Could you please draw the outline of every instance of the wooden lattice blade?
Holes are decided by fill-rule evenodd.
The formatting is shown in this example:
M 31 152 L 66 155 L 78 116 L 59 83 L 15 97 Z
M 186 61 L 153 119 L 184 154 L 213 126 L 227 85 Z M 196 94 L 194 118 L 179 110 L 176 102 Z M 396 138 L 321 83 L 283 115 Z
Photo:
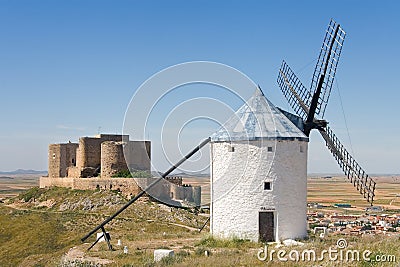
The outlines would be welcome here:
M 309 107 L 312 97 L 310 92 L 301 82 L 287 64 L 284 60 L 279 71 L 277 82 L 279 86 L 285 97 L 296 114 L 304 120 L 306 120 L 309 111 Z
M 333 20 L 331 20 L 328 26 L 321 48 L 317 63 L 313 75 L 311 84 L 310 91 L 313 95 L 316 90 L 321 79 L 323 80 L 322 82 L 321 93 L 318 100 L 318 104 L 316 110 L 316 114 L 323 118 L 325 111 L 329 98 L 335 77 L 337 67 L 341 53 L 346 33 L 344 31 L 339 24 L 338 24 Z
M 327 146 L 338 163 L 341 168 L 347 176 L 349 180 L 354 186 L 363 196 L 368 202 L 372 204 L 374 200 L 375 193 L 374 193 L 376 184 L 374 180 L 368 176 L 368 175 L 361 167 L 357 162 L 350 154 L 342 144 L 330 128 L 327 126 L 325 130 L 319 130 L 326 143 Z

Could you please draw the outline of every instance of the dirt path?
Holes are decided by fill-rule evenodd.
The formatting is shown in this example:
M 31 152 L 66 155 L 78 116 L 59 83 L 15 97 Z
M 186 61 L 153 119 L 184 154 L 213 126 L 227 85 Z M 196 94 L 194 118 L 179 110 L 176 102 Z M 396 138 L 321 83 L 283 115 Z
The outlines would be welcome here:
M 85 252 L 81 250 L 83 249 L 80 247 L 72 247 L 62 258 L 62 262 L 66 263 L 67 264 L 72 262 L 77 263 L 77 261 L 82 263 L 87 262 L 97 265 L 97 264 L 101 266 L 104 265 L 110 264 L 114 262 L 113 260 L 98 258 L 100 257 L 94 257 L 85 255 Z

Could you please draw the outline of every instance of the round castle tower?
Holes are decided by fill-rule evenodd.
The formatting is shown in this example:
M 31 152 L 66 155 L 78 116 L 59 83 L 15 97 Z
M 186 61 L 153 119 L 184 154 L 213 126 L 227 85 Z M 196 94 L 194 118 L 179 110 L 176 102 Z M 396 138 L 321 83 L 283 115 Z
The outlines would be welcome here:
M 308 138 L 284 115 L 257 89 L 255 93 L 227 122 L 222 128 L 211 136 L 211 234 L 220 237 L 235 237 L 257 241 L 274 241 L 292 238 L 301 238 L 307 236 L 306 198 L 307 192 L 307 158 Z
M 111 177 L 117 173 L 122 170 L 128 170 L 125 160 L 123 150 L 123 142 L 107 141 L 101 143 L 101 178 Z

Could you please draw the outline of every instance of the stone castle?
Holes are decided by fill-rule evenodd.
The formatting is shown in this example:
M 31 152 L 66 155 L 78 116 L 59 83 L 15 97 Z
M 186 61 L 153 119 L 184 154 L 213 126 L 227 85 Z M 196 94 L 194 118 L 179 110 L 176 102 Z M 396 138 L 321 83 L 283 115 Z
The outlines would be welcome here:
M 154 180 L 154 178 L 126 178 L 117 176 L 130 171 L 134 173 L 138 171 L 147 174 L 151 177 L 151 141 L 131 141 L 127 135 L 100 134 L 93 137 L 81 137 L 78 143 L 70 143 L 50 144 L 48 152 L 48 176 L 40 178 L 40 187 L 43 188 L 52 186 L 69 187 L 73 189 L 110 190 L 117 190 L 130 197 L 137 195 L 140 191 Z M 184 185 L 182 177 L 166 177 L 167 181 L 152 189 L 158 198 L 178 206 L 183 202 L 188 202 L 199 206 L 201 202 L 201 188 L 197 186 Z
M 133 170 L 150 171 L 151 155 L 151 141 L 130 141 L 128 135 L 119 135 L 101 134 L 94 137 L 81 137 L 78 143 L 49 144 L 49 156 L 48 161 L 49 163 L 48 176 L 53 178 L 58 177 L 86 178 L 89 177 L 99 177 L 109 178 L 122 171 Z

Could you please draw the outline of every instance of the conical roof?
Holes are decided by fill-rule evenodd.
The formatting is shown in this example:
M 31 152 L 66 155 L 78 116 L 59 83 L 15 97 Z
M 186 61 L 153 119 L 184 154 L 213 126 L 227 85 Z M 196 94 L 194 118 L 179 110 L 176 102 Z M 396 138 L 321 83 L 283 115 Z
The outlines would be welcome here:
M 268 139 L 272 140 L 295 139 L 304 141 L 308 141 L 308 137 L 298 128 L 264 96 L 261 90 L 258 87 L 252 97 L 240 108 L 235 113 L 219 130 L 210 136 L 212 141 L 234 141 L 251 140 Z

